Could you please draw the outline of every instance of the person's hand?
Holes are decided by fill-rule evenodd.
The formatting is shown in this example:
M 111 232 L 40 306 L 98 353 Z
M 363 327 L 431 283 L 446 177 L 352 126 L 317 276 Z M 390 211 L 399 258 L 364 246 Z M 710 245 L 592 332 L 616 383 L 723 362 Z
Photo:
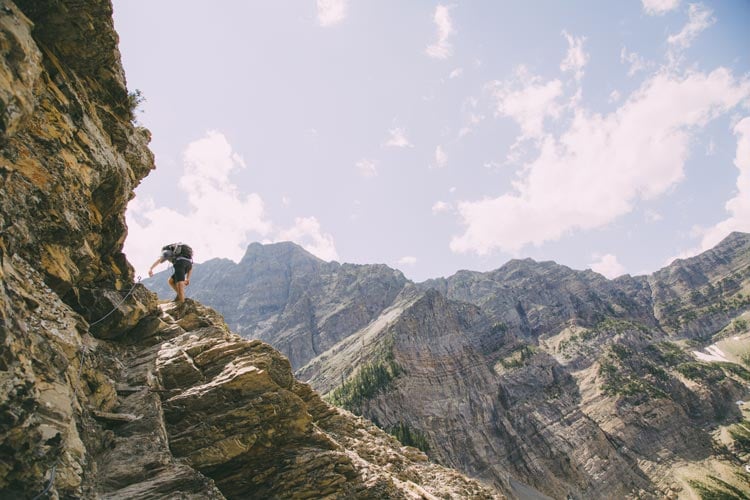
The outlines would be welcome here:
M 185 282 L 185 286 L 189 286 L 190 282 L 190 279 L 186 279 Z
M 153 270 L 151 269 L 149 269 L 148 273 L 149 277 L 152 277 L 153 275 Z

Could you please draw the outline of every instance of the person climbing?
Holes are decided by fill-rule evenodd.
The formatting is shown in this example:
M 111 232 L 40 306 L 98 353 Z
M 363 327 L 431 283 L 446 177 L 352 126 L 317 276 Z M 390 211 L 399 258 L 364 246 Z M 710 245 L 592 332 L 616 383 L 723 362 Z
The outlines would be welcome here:
M 165 245 L 162 249 L 161 255 L 152 265 L 148 272 L 150 278 L 153 276 L 153 269 L 163 262 L 168 261 L 173 265 L 174 272 L 168 280 L 170 286 L 177 294 L 174 300 L 181 303 L 185 301 L 185 287 L 189 285 L 192 272 L 192 259 L 193 253 L 192 249 L 189 245 L 182 243 L 172 243 L 174 244 Z

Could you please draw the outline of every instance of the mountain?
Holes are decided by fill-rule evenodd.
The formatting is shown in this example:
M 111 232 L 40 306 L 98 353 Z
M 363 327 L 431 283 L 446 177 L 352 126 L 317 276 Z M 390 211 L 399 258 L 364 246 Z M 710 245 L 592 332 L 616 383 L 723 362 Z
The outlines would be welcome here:
M 295 367 L 301 366 L 374 320 L 393 302 L 409 281 L 401 273 L 382 265 L 355 265 L 324 262 L 293 243 L 278 243 L 266 246 L 255 243 L 250 245 L 239 264 L 225 259 L 216 259 L 195 266 L 188 295 L 221 311 L 230 327 L 241 335 L 264 340 L 273 339 L 275 346 L 287 356 Z M 174 295 L 166 282 L 166 275 L 161 273 L 143 282 L 161 296 L 170 298 Z
M 148 147 L 150 132 L 134 124 L 133 95 L 127 92 L 109 0 L 4 0 L 0 6 L 0 353 L 0 499 L 117 499 L 328 498 L 502 498 L 513 490 L 510 484 L 494 488 L 431 461 L 421 450 L 405 445 L 364 419 L 325 402 L 309 385 L 295 379 L 288 359 L 265 342 L 245 339 L 232 332 L 217 312 L 196 302 L 158 304 L 157 296 L 133 280 L 133 271 L 121 250 L 127 231 L 123 212 L 137 185 L 155 165 Z M 326 297 L 304 294 L 304 279 L 350 290 L 360 278 L 359 269 L 343 265 L 336 272 L 351 273 L 351 280 L 316 281 L 318 270 L 332 267 L 291 250 L 278 264 L 288 266 L 290 276 L 268 294 L 261 316 L 291 297 L 307 296 L 310 303 Z M 367 289 L 351 301 L 350 310 L 360 310 L 359 326 L 397 291 Z M 276 287 L 276 264 L 269 261 L 264 285 Z M 336 305 L 330 302 L 326 326 L 337 333 Z M 400 274 L 382 269 L 383 278 L 398 286 Z
M 734 232 L 715 248 L 696 257 L 675 262 L 652 275 L 609 280 L 591 271 L 576 271 L 556 263 L 515 260 L 490 273 L 461 271 L 450 277 L 413 284 L 385 266 L 351 266 L 322 262 L 291 243 L 251 246 L 241 263 L 221 262 L 227 273 L 191 283 L 190 293 L 221 311 L 245 337 L 263 339 L 290 356 L 297 375 L 337 404 L 369 418 L 383 428 L 424 449 L 430 458 L 501 487 L 518 480 L 556 498 L 588 498 L 642 496 L 669 497 L 698 492 L 750 491 L 746 478 L 733 473 L 750 451 L 743 437 L 748 421 L 737 402 L 748 399 L 750 348 L 750 235 Z M 232 282 L 232 294 L 243 299 L 228 303 L 208 296 L 231 276 L 251 276 L 247 283 Z M 363 315 L 362 287 L 390 291 Z M 194 278 L 217 265 L 217 260 L 195 266 Z M 298 293 L 279 293 L 281 283 L 299 283 Z M 271 293 L 276 293 L 273 309 L 260 313 Z M 165 275 L 146 282 L 148 286 L 164 287 Z M 329 322 L 334 305 L 341 304 L 335 323 Z M 721 345 L 723 356 L 706 361 Z M 331 286 L 344 280 L 359 286 Z M 303 269 L 298 262 L 316 262 Z

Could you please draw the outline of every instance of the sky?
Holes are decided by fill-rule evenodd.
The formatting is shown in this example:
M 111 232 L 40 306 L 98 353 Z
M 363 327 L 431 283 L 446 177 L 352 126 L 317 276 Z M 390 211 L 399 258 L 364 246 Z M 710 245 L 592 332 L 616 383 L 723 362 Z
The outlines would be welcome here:
M 219 257 L 239 261 L 251 242 L 294 241 L 324 260 L 365 264 L 385 263 L 416 281 L 450 275 L 461 269 L 489 271 L 514 258 L 550 259 L 578 270 L 591 269 L 608 277 L 648 274 L 673 261 L 709 249 L 732 231 L 750 231 L 750 5 L 746 0 L 691 2 L 683 0 L 460 1 L 342 0 L 268 1 L 114 0 L 114 17 L 129 91 L 139 90 L 146 100 L 137 107 L 137 123 L 150 129 L 157 167 L 138 187 L 125 215 L 130 230 L 123 250 L 139 275 L 145 275 L 164 244 L 180 240 L 193 246 L 196 263 Z

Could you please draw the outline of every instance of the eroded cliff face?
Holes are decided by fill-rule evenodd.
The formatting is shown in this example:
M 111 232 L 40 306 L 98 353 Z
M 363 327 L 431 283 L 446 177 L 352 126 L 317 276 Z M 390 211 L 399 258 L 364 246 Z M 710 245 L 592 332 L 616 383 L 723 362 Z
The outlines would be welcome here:
M 136 184 L 153 166 L 153 157 L 147 148 L 148 132 L 134 128 L 108 2 L 90 1 L 73 2 L 49 1 L 3 2 L 0 11 L 0 227 L 1 340 L 0 383 L 3 387 L 1 443 L 0 489 L 12 495 L 42 490 L 45 479 L 55 472 L 55 486 L 60 492 L 81 491 L 88 459 L 85 428 L 88 413 L 81 409 L 85 404 L 104 409 L 113 404 L 115 391 L 105 383 L 107 371 L 95 371 L 96 358 L 86 357 L 87 349 L 97 349 L 97 341 L 89 335 L 91 323 L 122 298 L 120 291 L 132 283 L 132 272 L 121 250 L 125 236 L 124 209 Z M 138 322 L 156 302 L 141 286 L 130 295 L 134 298 L 97 326 L 114 336 Z
M 333 402 L 371 419 L 380 426 L 425 449 L 431 458 L 518 494 L 529 491 L 521 482 L 556 498 L 690 497 L 704 491 L 750 490 L 748 477 L 740 472 L 750 458 L 743 429 L 750 428 L 750 370 L 750 235 L 735 232 L 712 250 L 694 258 L 676 262 L 651 276 L 608 279 L 590 271 L 576 271 L 549 261 L 515 260 L 490 273 L 462 271 L 451 277 L 419 284 L 405 283 L 394 297 L 384 295 L 376 308 L 367 309 L 358 291 L 383 277 L 364 265 L 345 287 L 330 284 L 347 282 L 344 264 L 326 265 L 292 244 L 253 246 L 254 259 L 240 262 L 216 261 L 196 266 L 196 275 L 210 269 L 191 292 L 243 323 L 240 330 L 250 337 L 261 335 L 284 352 L 318 353 L 295 372 Z M 210 293 L 233 275 L 250 278 L 233 284 L 236 297 L 254 297 L 238 307 Z M 274 282 L 296 283 L 301 293 L 278 294 Z M 728 357 L 699 358 L 697 351 L 716 352 L 718 342 Z M 317 264 L 299 272 L 300 261 L 313 261 Z M 275 292 L 273 310 L 261 306 Z M 360 308 L 331 308 L 337 304 L 360 304 Z
M 288 359 L 262 341 L 248 341 L 232 333 L 217 313 L 194 302 L 159 305 L 156 296 L 133 281 L 132 270 L 121 251 L 125 236 L 124 209 L 137 183 L 154 167 L 146 130 L 134 126 L 108 0 L 42 0 L 10 2 L 0 2 L 0 472 L 0 498 L 201 498 L 503 498 L 501 492 L 430 462 L 422 451 L 403 445 L 362 418 L 326 404 L 310 387 L 295 380 Z
M 0 228 L 6 253 L 23 255 L 43 273 L 46 283 L 68 303 L 84 312 L 90 304 L 83 290 L 94 285 L 121 288 L 132 280 L 132 272 L 121 250 L 126 233 L 124 211 L 134 188 L 153 167 L 153 156 L 147 147 L 149 132 L 134 126 L 111 17 L 109 2 L 93 1 L 36 1 L 4 2 L 0 18 L 2 29 L 2 115 L 1 133 L 2 153 L 0 173 L 3 177 L 0 212 Z

